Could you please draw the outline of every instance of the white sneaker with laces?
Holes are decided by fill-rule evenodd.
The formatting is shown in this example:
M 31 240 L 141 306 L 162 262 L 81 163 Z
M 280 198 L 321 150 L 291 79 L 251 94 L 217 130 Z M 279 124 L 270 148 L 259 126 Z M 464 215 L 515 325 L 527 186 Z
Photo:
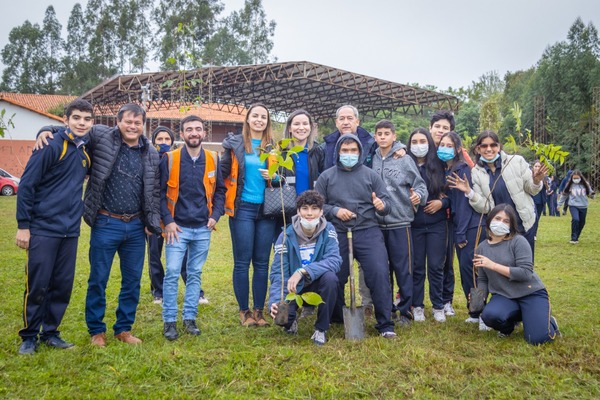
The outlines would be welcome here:
M 446 316 L 444 310 L 445 309 L 432 309 L 433 315 L 433 316 L 436 321 L 441 323 L 446 322 Z
M 481 318 L 480 316 L 479 318 L 479 330 L 482 331 L 491 331 L 492 329 L 485 324 Z
M 209 304 L 209 300 L 203 296 L 202 295 L 199 299 L 199 300 L 198 304 L 201 305 L 205 305 Z
M 381 333 L 381 336 L 386 339 L 393 339 L 397 337 L 397 335 L 392 331 L 389 331 Z
M 326 337 L 325 332 L 319 330 L 315 330 L 311 338 L 316 345 L 321 346 L 325 344 L 326 342 Z
M 448 302 L 444 304 L 444 312 L 446 316 L 455 316 L 456 314 L 451 302 Z
M 463 322 L 467 323 L 471 323 L 475 324 L 480 322 L 479 318 L 470 317 L 468 318 Z
M 417 322 L 422 322 L 426 320 L 424 313 L 424 309 L 421 307 L 415 307 L 413 310 L 413 320 Z

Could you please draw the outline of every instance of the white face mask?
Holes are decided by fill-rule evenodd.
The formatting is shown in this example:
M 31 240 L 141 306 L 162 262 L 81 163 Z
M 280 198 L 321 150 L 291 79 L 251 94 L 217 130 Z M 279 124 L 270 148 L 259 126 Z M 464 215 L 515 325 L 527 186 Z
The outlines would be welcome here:
M 320 218 L 315 218 L 311 220 L 308 220 L 302 217 L 300 217 L 300 223 L 302 227 L 308 231 L 312 231 L 315 230 L 320 220 Z
M 578 184 L 582 181 L 581 180 L 580 178 L 578 179 L 573 179 L 573 183 Z
M 412 144 L 410 149 L 411 149 L 412 154 L 416 156 L 417 157 L 423 157 L 428 154 L 429 146 L 428 144 Z
M 490 229 L 493 234 L 497 236 L 504 236 L 510 233 L 510 227 L 502 222 L 494 220 L 490 224 Z

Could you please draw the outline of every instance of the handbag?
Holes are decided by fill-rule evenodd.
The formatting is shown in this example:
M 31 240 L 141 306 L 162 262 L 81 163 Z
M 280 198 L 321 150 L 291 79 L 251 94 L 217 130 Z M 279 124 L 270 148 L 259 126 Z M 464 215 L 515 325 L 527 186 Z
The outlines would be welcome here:
M 483 311 L 485 304 L 485 295 L 484 290 L 478 287 L 474 287 L 470 289 L 469 312 L 472 313 L 480 313 Z
M 273 187 L 270 181 L 264 191 L 263 214 L 264 217 L 283 217 L 282 206 L 282 196 L 283 198 L 283 209 L 286 215 L 293 215 L 296 211 L 296 192 L 295 188 L 291 186 L 282 178 L 282 184 L 278 187 Z

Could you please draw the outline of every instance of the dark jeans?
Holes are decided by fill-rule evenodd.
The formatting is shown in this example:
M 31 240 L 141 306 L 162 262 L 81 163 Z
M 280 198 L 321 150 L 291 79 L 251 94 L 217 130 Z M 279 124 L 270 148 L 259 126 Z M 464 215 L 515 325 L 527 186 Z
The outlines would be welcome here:
M 310 285 L 304 286 L 301 293 L 310 292 L 314 292 L 319 294 L 324 302 L 318 306 L 317 317 L 314 327 L 318 330 L 323 331 L 327 331 L 329 328 L 338 292 L 338 279 L 335 273 L 328 271 L 315 280 Z M 297 308 L 298 308 L 297 304 L 294 300 L 289 307 L 289 323 L 287 327 L 288 329 L 296 318 Z
M 547 199 L 548 209 L 550 217 L 551 216 L 560 216 L 560 213 L 557 206 L 557 195 L 558 194 L 554 193 L 553 194 L 548 196 Z
M 413 247 L 410 226 L 388 230 L 382 230 L 387 251 L 390 273 L 392 293 L 394 293 L 393 289 L 394 285 L 394 276 L 399 289 L 400 297 L 400 301 L 396 308 L 400 314 L 412 319 L 412 315 L 411 311 L 413 292 L 413 278 L 412 274 L 413 254 Z
M 252 263 L 254 271 L 252 279 L 253 305 L 254 309 L 263 309 L 265 304 L 268 280 L 269 260 L 274 232 L 275 222 L 272 218 L 262 218 L 261 211 L 261 204 L 248 203 L 242 201 L 235 211 L 235 216 L 229 218 L 234 262 L 233 275 L 234 292 L 241 312 L 249 309 L 249 273 L 250 263 Z
M 583 208 L 571 206 L 569 208 L 572 217 L 571 226 L 571 240 L 576 241 L 578 240 L 586 222 L 587 208 Z
M 392 297 L 389 279 L 388 257 L 382 232 L 377 226 L 369 228 L 353 231 L 353 256 L 359 263 L 364 272 L 365 282 L 371 293 L 377 323 L 374 327 L 381 333 L 393 330 L 394 323 L 391 319 L 392 305 Z M 332 319 L 335 323 L 343 321 L 343 308 L 345 304 L 344 287 L 348 281 L 350 269 L 349 252 L 347 232 L 338 232 L 339 247 L 343 262 L 337 275 L 339 283 L 336 303 Z M 355 277 L 356 289 L 358 286 L 358 276 Z
M 431 302 L 434 309 L 443 309 L 444 304 L 442 295 L 443 287 L 443 272 L 447 249 L 448 240 L 447 225 L 446 220 L 427 226 L 412 227 L 414 254 L 413 279 L 413 307 L 424 307 L 424 293 L 425 277 L 426 271 L 429 282 L 429 293 Z
M 447 251 L 446 258 L 444 264 L 443 277 L 442 301 L 444 304 L 448 303 L 452 303 L 453 299 L 455 284 L 455 276 L 453 267 L 454 257 L 454 229 L 453 225 L 451 221 L 447 221 L 448 232 L 448 236 Z
M 24 328 L 20 330 L 19 334 L 23 340 L 36 340 L 41 327 L 42 331 L 40 337 L 44 340 L 60 334 L 58 329 L 70 300 L 73 284 L 77 253 L 78 237 L 59 238 L 31 235 L 26 270 L 26 289 L 24 293 L 24 303 L 23 312 Z
M 554 340 L 556 335 L 555 328 L 550 322 L 551 310 L 548 294 L 545 288 L 523 297 L 514 299 L 510 299 L 498 294 L 493 294 L 490 300 L 485 307 L 481 315 L 482 319 L 486 325 L 507 335 L 513 332 L 516 322 L 523 321 L 524 336 L 526 341 L 531 344 L 537 345 Z
M 127 222 L 102 215 L 98 215 L 91 231 L 89 256 L 90 260 L 90 273 L 86 300 L 85 317 L 90 335 L 95 335 L 106 331 L 106 326 L 103 321 L 106 307 L 106 288 L 115 254 L 118 253 L 120 261 L 121 285 L 116 313 L 116 321 L 113 327 L 115 335 L 125 331 L 131 331 L 135 318 L 139 299 L 141 275 L 143 271 L 145 247 L 145 236 L 144 227 L 140 218 Z
M 476 244 L 477 234 L 478 227 L 469 228 L 466 233 L 467 245 L 462 249 L 456 246 L 456 250 L 459 263 L 461 281 L 461 285 L 466 299 L 467 299 L 467 309 L 469 302 L 468 303 L 470 289 L 474 287 L 474 276 L 473 267 L 474 251 L 478 244 L 482 242 L 486 237 L 486 229 L 484 225 L 481 231 L 479 243 Z M 468 313 L 472 317 L 477 318 L 480 313 Z
M 163 298 L 163 282 L 165 273 L 161 258 L 164 242 L 164 238 L 160 235 L 147 235 L 148 248 L 149 270 L 151 288 L 151 292 L 154 297 Z M 187 262 L 187 251 L 182 263 L 181 274 L 184 284 L 187 282 L 187 272 L 186 268 Z M 203 292 L 201 291 L 201 296 L 203 296 Z

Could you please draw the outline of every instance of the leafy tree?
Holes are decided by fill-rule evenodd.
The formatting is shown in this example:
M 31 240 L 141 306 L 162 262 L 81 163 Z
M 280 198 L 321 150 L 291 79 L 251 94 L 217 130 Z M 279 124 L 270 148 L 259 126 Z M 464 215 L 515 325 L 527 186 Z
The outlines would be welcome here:
M 101 80 L 106 79 L 118 72 L 118 68 L 116 38 L 118 37 L 117 28 L 118 21 L 116 19 L 115 9 L 109 6 L 108 0 L 89 0 L 86 9 L 84 17 L 86 23 L 84 27 L 84 33 L 89 38 L 88 47 L 88 59 L 91 64 L 95 66 L 97 75 Z
M 61 37 L 62 26 L 57 19 L 55 9 L 51 4 L 46 10 L 42 30 L 43 40 L 44 48 L 43 46 L 44 56 L 43 65 L 45 72 L 44 93 L 52 94 L 57 93 L 60 70 L 60 62 L 64 47 L 64 43 Z
M 223 5 L 217 0 L 160 0 L 153 13 L 153 19 L 157 26 L 157 48 L 156 56 L 161 62 L 161 69 L 166 70 L 195 68 L 194 62 L 189 60 L 201 60 L 205 45 L 215 28 L 216 18 L 223 9 Z M 180 34 L 183 26 L 186 30 L 185 35 Z
M 480 110 L 479 123 L 479 131 L 490 130 L 498 132 L 501 126 L 502 121 L 502 117 L 500 111 L 500 105 L 502 94 L 500 93 L 495 93 L 486 99 L 481 106 Z
M 32 24 L 27 20 L 20 26 L 12 29 L 9 35 L 8 44 L 2 49 L 1 53 L 2 61 L 5 66 L 2 76 L 2 91 L 13 91 L 27 93 L 44 93 L 44 87 L 43 83 L 45 78 L 43 48 L 44 50 L 44 35 L 38 24 Z
M 244 6 L 240 11 L 235 11 L 221 22 L 219 28 L 207 43 L 204 53 L 205 62 L 215 65 L 236 65 L 266 63 L 276 61 L 276 58 L 270 55 L 273 45 L 273 38 L 276 25 L 274 20 L 267 20 L 262 4 L 262 0 L 245 0 Z

